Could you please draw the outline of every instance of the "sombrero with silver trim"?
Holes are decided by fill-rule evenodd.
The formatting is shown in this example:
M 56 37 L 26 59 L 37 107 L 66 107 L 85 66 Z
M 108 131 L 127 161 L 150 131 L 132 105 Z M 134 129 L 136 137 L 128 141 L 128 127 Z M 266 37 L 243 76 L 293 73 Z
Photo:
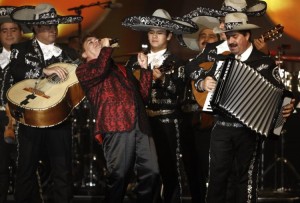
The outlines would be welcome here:
M 226 14 L 236 12 L 242 12 L 244 13 L 248 16 L 255 17 L 263 16 L 266 12 L 267 7 L 267 3 L 264 1 L 259 1 L 257 2 L 253 5 L 249 7 L 248 8 L 247 4 L 245 0 L 224 0 L 221 9 L 215 9 L 203 7 L 199 7 L 196 9 L 183 16 L 183 18 L 189 18 L 189 19 L 193 18 L 197 16 L 207 16 L 220 17 L 224 17 Z
M 22 23 L 29 25 L 46 25 L 65 24 L 70 24 L 77 23 L 81 22 L 83 18 L 80 16 L 75 15 L 63 16 L 58 15 L 55 9 L 51 4 L 43 3 L 36 6 L 22 6 L 17 8 L 12 11 L 11 16 L 12 19 L 17 22 Z
M 197 32 L 198 28 L 196 24 L 187 19 L 183 19 L 178 17 L 174 18 L 172 18 L 168 12 L 163 9 L 158 9 L 151 15 L 153 16 L 132 16 L 124 19 L 122 23 L 123 26 L 128 27 L 134 30 L 139 31 L 149 31 L 149 29 L 154 27 L 158 28 L 162 28 L 170 31 L 175 34 L 180 34 Z
M 222 3 L 221 11 L 225 12 L 224 13 L 224 14 L 236 12 L 242 12 L 246 14 L 248 16 L 261 16 L 265 14 L 267 7 L 267 3 L 264 1 L 259 1 L 257 2 L 253 5 L 249 7 L 248 8 L 247 4 L 245 0 L 224 0 L 223 5 Z
M 224 29 L 218 28 L 220 27 L 215 27 L 213 31 L 215 32 L 213 33 L 222 33 L 226 32 L 244 30 L 248 30 L 260 28 L 260 27 L 254 24 L 249 24 L 247 15 L 244 13 L 229 13 L 225 16 Z
M 12 12 L 16 7 L 14 6 L 0 6 L 0 24 L 10 22 L 15 22 L 11 19 L 10 15 Z M 22 29 L 23 33 L 29 33 L 32 31 L 25 25 L 20 23 L 20 25 Z
M 177 38 L 181 46 L 187 47 L 192 50 L 199 51 L 200 51 L 198 44 L 198 40 L 200 32 L 204 29 L 209 28 L 207 29 L 212 29 L 217 26 L 219 25 L 219 21 L 217 18 L 209 16 L 199 16 L 191 19 L 192 21 L 196 23 L 199 29 L 197 30 L 199 31 L 189 34 L 184 34 L 180 36 Z

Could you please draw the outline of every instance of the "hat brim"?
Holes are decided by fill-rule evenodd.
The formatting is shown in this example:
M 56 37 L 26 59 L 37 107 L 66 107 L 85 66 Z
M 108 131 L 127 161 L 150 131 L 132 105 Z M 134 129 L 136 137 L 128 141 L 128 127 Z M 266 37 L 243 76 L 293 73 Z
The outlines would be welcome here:
M 152 28 L 160 28 L 168 30 L 175 34 L 179 34 L 190 33 L 196 32 L 198 29 L 198 27 L 196 27 L 190 23 L 183 20 L 182 21 L 178 18 L 174 19 L 175 20 L 170 20 L 163 18 L 155 16 L 130 16 L 132 17 L 125 18 L 123 22 L 122 23 L 123 26 L 128 27 L 134 30 L 139 31 L 148 31 Z
M 246 24 L 244 25 L 239 25 L 234 27 L 233 29 L 227 30 L 220 29 L 219 27 L 215 27 L 213 30 L 213 32 L 217 34 L 222 33 L 224 33 L 234 31 L 249 30 L 261 28 L 259 26 L 252 24 Z
M 12 12 L 16 7 L 14 6 L 1 6 L 0 9 L 0 24 L 5 23 L 17 23 L 15 22 L 11 19 L 10 15 Z M 24 34 L 30 33 L 32 32 L 26 25 L 19 23 L 18 23 L 21 27 L 22 30 Z
M 203 29 L 212 29 L 217 26 L 219 25 L 219 23 L 218 19 L 210 16 L 199 16 L 192 19 L 191 20 L 196 23 L 199 29 L 197 30 L 199 31 L 189 34 L 183 34 L 181 40 L 182 38 L 183 42 L 179 44 L 183 45 L 182 44 L 192 50 L 199 51 L 200 51 L 198 44 L 198 40 L 199 34 Z M 179 38 L 178 38 L 179 40 L 181 39 Z
M 245 13 L 247 16 L 256 17 L 263 16 L 266 12 L 267 7 L 267 3 L 265 1 L 261 1 L 257 2 L 248 8 L 244 11 L 238 11 L 234 9 L 232 10 L 221 10 L 204 7 L 198 7 L 198 8 L 183 16 L 185 18 L 190 18 L 190 19 L 197 16 L 205 16 L 220 17 L 224 17 L 227 13 L 241 12 Z
M 24 34 L 31 33 L 32 31 L 29 27 L 24 24 L 13 21 L 9 16 L 0 16 L 0 24 L 7 23 L 16 23 L 20 25 L 22 30 Z
M 54 18 L 40 19 L 34 19 L 34 16 L 35 6 L 21 6 L 23 7 L 16 8 L 16 9 L 12 11 L 11 16 L 12 20 L 17 22 L 29 25 L 43 25 L 62 24 L 72 24 L 81 22 L 83 18 L 82 17 L 82 16 L 71 15 L 69 16 L 62 16 L 58 15 Z

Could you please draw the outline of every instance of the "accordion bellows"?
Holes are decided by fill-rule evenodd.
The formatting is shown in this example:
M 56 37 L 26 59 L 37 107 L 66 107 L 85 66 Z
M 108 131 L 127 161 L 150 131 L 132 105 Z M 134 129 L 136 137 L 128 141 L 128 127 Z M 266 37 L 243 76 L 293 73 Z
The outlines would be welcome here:
M 285 120 L 282 117 L 282 108 L 285 104 L 289 103 L 292 97 L 292 93 L 284 89 L 275 86 L 268 81 L 257 71 L 243 63 L 229 58 L 224 64 L 211 102 L 211 105 L 214 110 L 217 110 L 237 119 L 256 132 L 267 137 L 272 130 L 275 135 L 280 135 Z

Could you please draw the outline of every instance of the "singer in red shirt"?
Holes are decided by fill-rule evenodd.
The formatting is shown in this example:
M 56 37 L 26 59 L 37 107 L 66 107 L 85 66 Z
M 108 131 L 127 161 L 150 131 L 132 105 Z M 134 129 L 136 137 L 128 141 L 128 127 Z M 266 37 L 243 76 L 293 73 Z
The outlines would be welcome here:
M 115 64 L 111 57 L 113 50 L 109 38 L 104 38 L 100 40 L 92 36 L 86 36 L 83 41 L 83 50 L 82 57 L 87 61 L 77 68 L 76 73 L 80 83 L 86 94 L 86 96 L 91 105 L 96 122 L 94 132 L 97 139 L 102 145 L 108 173 L 107 180 L 106 202 L 122 202 L 125 194 L 128 183 L 133 172 L 137 174 L 136 198 L 136 202 L 152 202 L 153 191 L 157 185 L 159 174 L 155 147 L 150 133 L 150 129 L 144 107 L 149 95 L 152 79 L 152 71 L 147 69 L 147 56 L 142 53 L 138 53 L 138 61 L 141 67 L 140 79 L 138 80 L 134 77 L 132 71 L 128 70 L 123 66 Z

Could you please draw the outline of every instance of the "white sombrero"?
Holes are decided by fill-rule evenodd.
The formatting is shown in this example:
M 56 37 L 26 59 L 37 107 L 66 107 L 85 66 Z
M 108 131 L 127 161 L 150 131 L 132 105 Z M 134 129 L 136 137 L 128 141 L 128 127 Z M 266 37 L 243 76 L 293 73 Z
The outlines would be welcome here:
M 219 21 L 217 18 L 208 16 L 200 16 L 190 19 L 197 24 L 198 28 L 199 28 L 197 32 L 189 34 L 183 34 L 181 38 L 180 35 L 177 39 L 179 40 L 180 45 L 187 47 L 192 50 L 199 51 L 200 51 L 198 44 L 198 40 L 199 34 L 203 29 L 207 28 L 212 29 L 217 26 L 219 25 Z
M 227 13 L 241 12 L 245 13 L 247 16 L 256 17 L 262 16 L 265 14 L 267 7 L 267 3 L 264 1 L 259 1 L 257 2 L 253 5 L 249 7 L 248 8 L 247 4 L 245 0 L 224 0 L 221 9 L 215 9 L 203 7 L 199 7 L 194 10 L 183 16 L 183 18 L 187 18 L 191 19 L 197 16 L 207 16 L 220 17 L 224 17 Z
M 180 34 L 197 32 L 198 28 L 194 23 L 187 19 L 183 19 L 178 17 L 174 18 L 172 18 L 168 12 L 163 9 L 158 9 L 151 15 L 153 16 L 132 16 L 127 18 L 122 22 L 122 26 L 129 27 L 134 30 L 139 31 L 149 31 L 149 29 L 154 27 L 158 28 L 162 28 L 170 31 L 175 34 Z
M 22 6 L 17 8 L 12 11 L 11 16 L 12 19 L 17 22 L 23 23 L 29 25 L 45 25 L 64 24 L 70 24 L 77 23 L 81 22 L 83 18 L 80 16 L 75 15 L 63 16 L 58 15 L 55 9 L 52 5 L 44 3 L 43 3 L 36 6 Z
M 248 30 L 260 28 L 260 27 L 254 24 L 249 24 L 247 15 L 244 13 L 229 13 L 225 16 L 224 29 L 220 29 L 219 27 L 215 27 L 213 31 L 215 32 L 213 33 L 222 33 L 226 32 L 244 30 Z
M 259 1 L 257 2 L 253 5 L 249 7 L 247 5 L 246 0 L 224 0 L 223 5 L 222 3 L 221 12 L 222 10 L 225 14 L 229 13 L 238 12 L 242 12 L 246 14 L 248 16 L 261 16 L 265 14 L 267 7 L 267 3 L 264 1 Z
M 14 6 L 0 6 L 0 24 L 10 22 L 15 22 L 11 19 L 10 15 L 12 12 L 16 7 Z M 19 25 L 20 25 L 23 32 L 24 33 L 29 33 L 32 31 L 25 25 L 20 23 Z

